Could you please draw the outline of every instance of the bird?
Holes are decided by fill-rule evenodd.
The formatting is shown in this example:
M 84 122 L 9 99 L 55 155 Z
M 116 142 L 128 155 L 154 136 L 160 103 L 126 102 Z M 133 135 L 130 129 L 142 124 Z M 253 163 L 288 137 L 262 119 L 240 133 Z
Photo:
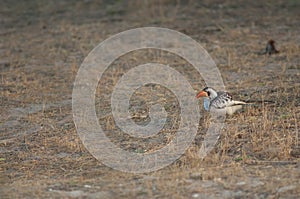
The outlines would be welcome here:
M 265 52 L 270 55 L 273 54 L 278 53 L 280 52 L 276 49 L 274 43 L 275 45 L 275 41 L 271 39 L 271 40 L 268 41 Z
M 258 53 L 263 55 L 266 54 L 270 55 L 272 54 L 276 54 L 280 52 L 275 48 L 275 41 L 271 39 L 271 40 L 268 41 L 264 52 L 262 53 Z
M 234 114 L 237 110 L 240 110 L 243 106 L 244 105 L 249 104 L 245 102 L 233 100 L 231 95 L 229 93 L 222 91 L 216 92 L 213 88 L 209 87 L 205 87 L 204 89 L 199 92 L 196 96 L 197 99 L 204 97 L 204 109 L 207 111 L 214 111 L 218 113 L 222 113 L 222 112 L 227 114 L 230 115 Z

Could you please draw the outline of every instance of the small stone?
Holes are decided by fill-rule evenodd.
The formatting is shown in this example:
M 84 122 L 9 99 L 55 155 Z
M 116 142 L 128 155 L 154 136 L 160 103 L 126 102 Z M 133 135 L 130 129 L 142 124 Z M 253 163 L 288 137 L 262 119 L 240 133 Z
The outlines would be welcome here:
M 279 193 L 292 190 L 292 189 L 296 189 L 297 187 L 294 185 L 288 185 L 290 186 L 285 186 L 278 189 L 277 192 Z
M 70 154 L 63 152 L 60 153 L 56 155 L 56 156 L 60 158 L 64 158 L 68 156 Z
M 236 185 L 241 186 L 246 184 L 246 182 L 242 181 L 237 183 L 236 184 Z
M 197 180 L 203 180 L 202 174 L 200 173 L 191 173 L 190 175 L 190 179 Z

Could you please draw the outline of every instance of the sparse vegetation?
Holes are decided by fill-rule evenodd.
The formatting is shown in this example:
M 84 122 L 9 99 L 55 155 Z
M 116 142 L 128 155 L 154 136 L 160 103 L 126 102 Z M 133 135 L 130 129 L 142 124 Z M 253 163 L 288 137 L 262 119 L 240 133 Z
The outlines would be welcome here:
M 260 198 L 295 198 L 300 195 L 300 160 L 299 130 L 300 124 L 300 62 L 299 12 L 300 4 L 295 1 L 251 1 L 247 2 L 215 1 L 188 1 L 157 0 L 153 1 L 117 1 L 113 3 L 106 1 L 95 2 L 91 1 L 53 1 L 46 3 L 35 1 L 17 2 L 6 0 L 0 8 L 0 87 L 1 93 L 0 118 L 0 198 L 177 198 L 201 198 L 206 197 L 233 198 L 255 197 Z M 112 35 L 128 29 L 146 26 L 166 27 L 185 33 L 197 41 L 210 53 L 220 70 L 227 89 L 237 100 L 253 100 L 259 102 L 234 115 L 226 118 L 226 125 L 215 148 L 202 162 L 199 158 L 198 152 L 208 124 L 209 114 L 203 111 L 199 130 L 194 142 L 178 160 L 171 165 L 158 171 L 146 174 L 135 174 L 123 173 L 107 167 L 97 160 L 85 149 L 78 136 L 72 118 L 71 100 L 72 88 L 78 68 L 86 55 L 100 42 Z M 138 153 L 146 153 L 160 148 L 172 140 L 178 126 L 179 105 L 174 95 L 167 89 L 160 86 L 148 85 L 137 90 L 132 98 L 130 112 L 136 123 L 143 124 L 149 122 L 148 112 L 150 104 L 161 103 L 168 113 L 167 123 L 162 131 L 152 138 L 143 140 L 133 138 L 119 131 L 114 134 L 108 134 L 117 128 L 110 112 L 110 93 L 120 76 L 133 66 L 152 60 L 169 65 L 185 75 L 194 89 L 198 91 L 205 86 L 203 80 L 186 61 L 172 54 L 150 50 L 129 53 L 114 62 L 99 83 L 96 95 L 96 106 L 99 122 L 105 129 L 109 138 L 116 144 L 126 150 Z M 266 42 L 273 38 L 280 53 L 270 56 L 258 55 L 257 52 L 264 50 Z M 198 102 L 202 109 L 202 102 Z

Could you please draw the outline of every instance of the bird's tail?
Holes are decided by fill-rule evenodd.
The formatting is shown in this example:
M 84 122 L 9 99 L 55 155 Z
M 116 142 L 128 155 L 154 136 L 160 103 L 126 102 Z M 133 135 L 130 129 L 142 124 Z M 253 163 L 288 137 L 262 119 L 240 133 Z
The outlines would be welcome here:
M 233 101 L 233 105 L 232 103 L 233 106 L 238 105 L 244 105 L 249 104 L 247 102 L 239 101 Z
M 263 104 L 261 103 L 266 104 L 271 104 L 276 103 L 274 101 L 270 100 L 250 100 L 246 101 L 246 104 Z
M 233 102 L 232 106 L 243 105 L 252 105 L 267 104 L 273 104 L 276 102 L 269 100 L 250 100 L 248 101 L 244 101 L 246 102 L 240 101 L 233 101 Z

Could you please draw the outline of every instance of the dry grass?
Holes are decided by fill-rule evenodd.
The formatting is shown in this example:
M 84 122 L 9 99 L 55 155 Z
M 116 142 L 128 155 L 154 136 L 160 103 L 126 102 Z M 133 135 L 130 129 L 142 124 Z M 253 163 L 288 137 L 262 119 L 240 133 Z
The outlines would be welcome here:
M 299 136 L 300 117 L 299 28 L 298 1 L 266 2 L 261 5 L 257 2 L 233 3 L 229 1 L 213 4 L 209 0 L 202 3 L 165 0 L 156 1 L 118 1 L 114 3 L 85 1 L 81 2 L 56 1 L 46 4 L 32 1 L 20 4 L 6 3 L 1 7 L 0 48 L 0 85 L 1 92 L 0 121 L 0 192 L 9 198 L 56 197 L 72 198 L 75 190 L 82 191 L 78 197 L 83 198 L 162 198 L 221 197 L 226 198 L 253 197 L 270 198 L 277 197 L 292 198 L 299 195 L 299 159 L 300 155 Z M 258 101 L 255 105 L 248 106 L 241 112 L 226 119 L 226 125 L 215 148 L 202 162 L 199 158 L 198 153 L 210 116 L 203 111 L 199 131 L 193 143 L 179 159 L 169 166 L 158 171 L 146 174 L 134 174 L 124 173 L 108 168 L 89 154 L 79 139 L 72 120 L 71 97 L 73 83 L 78 69 L 85 56 L 100 42 L 109 36 L 124 30 L 142 26 L 154 26 L 167 27 L 185 33 L 201 43 L 206 48 L 217 64 L 224 80 L 226 87 L 237 99 Z M 156 85 L 149 85 L 137 90 L 132 98 L 130 111 L 136 123 L 143 124 L 149 121 L 148 113 L 150 104 L 161 103 L 168 112 L 168 122 L 162 131 L 155 136 L 146 140 L 133 138 L 117 130 L 110 112 L 110 94 L 119 77 L 134 66 L 152 60 L 169 65 L 184 74 L 196 91 L 204 87 L 204 81 L 185 61 L 169 53 L 148 50 L 133 52 L 119 59 L 106 71 L 97 88 L 96 105 L 99 122 L 105 129 L 111 140 L 124 149 L 140 153 L 153 151 L 169 143 L 178 127 L 178 103 L 174 95 L 167 89 Z M 256 53 L 263 50 L 266 41 L 271 38 L 275 40 L 281 54 L 269 56 L 261 56 Z M 270 103 L 261 103 L 261 101 L 273 101 Z M 111 131 L 118 132 L 111 136 Z

